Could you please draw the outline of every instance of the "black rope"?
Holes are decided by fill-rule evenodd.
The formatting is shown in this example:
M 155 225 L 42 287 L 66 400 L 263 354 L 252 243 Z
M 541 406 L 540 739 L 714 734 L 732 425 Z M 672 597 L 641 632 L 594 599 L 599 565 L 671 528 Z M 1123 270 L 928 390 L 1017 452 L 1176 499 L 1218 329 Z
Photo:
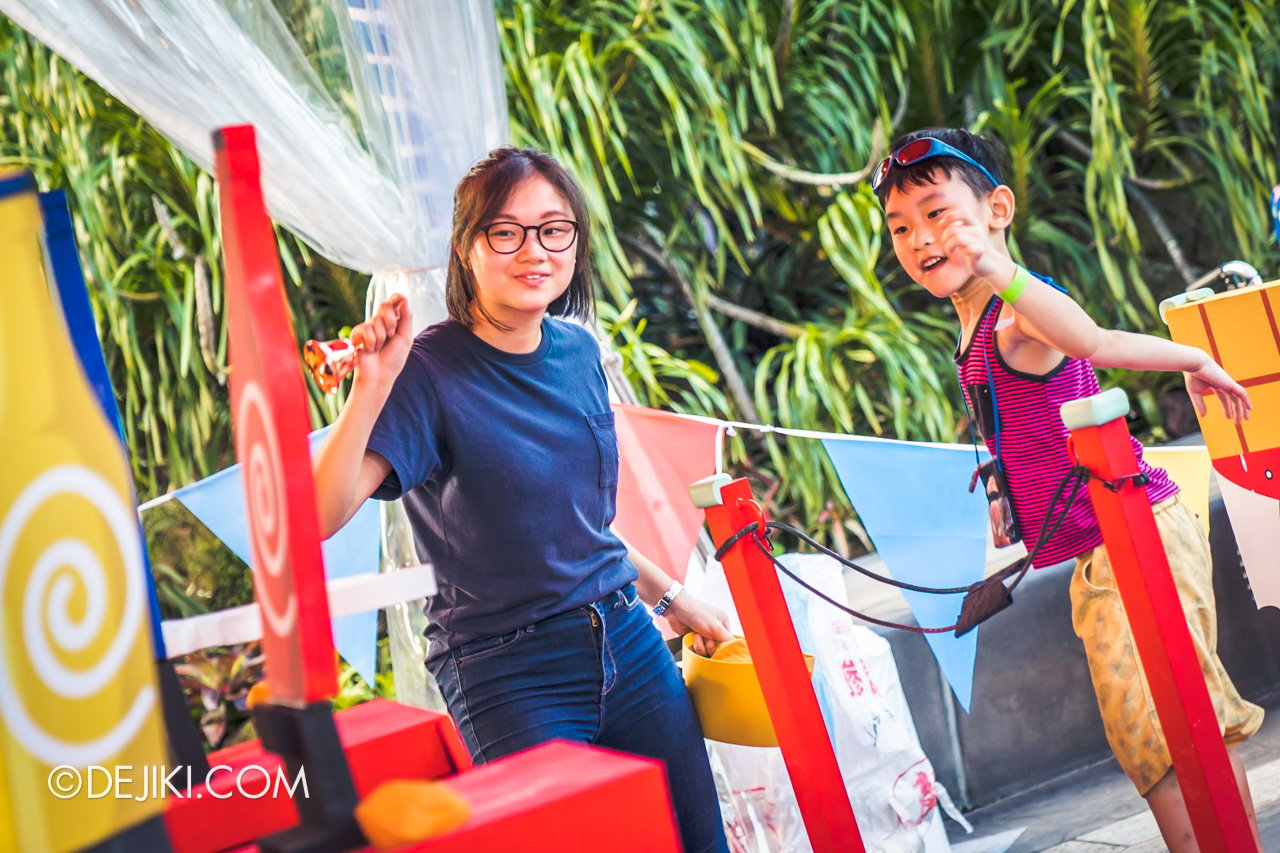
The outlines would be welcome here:
M 1131 482 L 1136 486 L 1144 486 L 1148 484 L 1150 480 L 1147 474 L 1140 472 L 1135 474 L 1118 477 L 1114 481 L 1109 481 L 1086 470 L 1087 478 L 1096 480 L 1113 493 L 1117 493 L 1126 481 Z
M 875 581 L 902 589 L 929 594 L 957 594 L 967 592 L 971 587 L 937 588 L 913 585 L 879 574 L 832 550 L 823 545 L 797 528 L 782 522 L 768 521 L 766 527 L 772 530 L 781 530 L 792 534 L 822 553 Z M 717 560 L 741 537 L 757 531 L 758 523 L 738 531 L 725 542 L 716 552 L 715 556 Z
M 801 578 L 776 558 L 761 538 L 755 537 L 751 540 L 774 565 L 777 569 L 810 592 L 833 606 L 862 620 L 874 624 L 889 628 L 894 628 L 922 634 L 941 633 L 952 630 L 955 625 L 943 628 L 924 628 L 917 626 L 910 626 L 886 620 L 882 620 L 860 612 L 837 601 L 811 585 Z
M 798 529 L 781 522 L 752 522 L 734 533 L 715 551 L 717 562 L 742 538 L 752 536 L 752 541 L 777 569 L 807 590 L 833 606 L 867 623 L 922 634 L 953 632 L 960 636 L 1013 603 L 1012 593 L 1029 571 L 1037 554 L 1061 528 L 1085 483 L 1093 478 L 1115 493 L 1128 482 L 1137 487 L 1145 486 L 1149 479 L 1142 473 L 1120 477 L 1112 481 L 1099 477 L 1083 466 L 1077 465 L 1068 470 L 1055 488 L 1049 504 L 1048 521 L 1042 527 L 1036 541 L 1022 559 L 967 587 L 937 588 L 913 585 L 881 575 L 829 549 Z M 791 533 L 826 555 L 876 581 L 902 589 L 929 594 L 966 594 L 956 623 L 945 627 L 912 626 L 872 617 L 835 600 L 802 579 L 774 556 L 768 542 L 768 530 L 782 530 Z M 1064 500 L 1063 495 L 1069 485 L 1071 490 Z M 1011 578 L 1012 582 L 1006 588 L 1004 581 Z

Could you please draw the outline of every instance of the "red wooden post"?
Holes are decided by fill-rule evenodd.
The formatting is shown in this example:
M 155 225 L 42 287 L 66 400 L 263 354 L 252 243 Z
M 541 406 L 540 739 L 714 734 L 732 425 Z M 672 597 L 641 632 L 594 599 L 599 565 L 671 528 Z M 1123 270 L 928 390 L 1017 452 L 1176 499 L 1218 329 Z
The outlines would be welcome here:
M 298 356 L 287 309 L 274 234 L 265 208 L 253 126 L 227 127 L 215 132 L 215 162 L 220 194 L 231 353 L 231 392 L 237 456 L 242 464 L 256 569 L 254 573 L 255 596 L 261 608 L 266 669 L 273 702 L 297 706 L 329 698 L 337 693 L 337 680 L 307 434 L 310 425 Z
M 864 853 L 865 849 L 848 795 L 781 589 L 774 566 L 746 536 L 724 555 L 722 562 L 789 775 L 814 853 Z M 716 475 L 690 487 L 694 504 L 705 509 L 713 540 L 719 545 L 744 526 L 765 520 L 745 478 L 731 481 L 726 475 Z
M 1200 849 L 1219 851 L 1257 851 L 1244 804 L 1232 769 L 1144 486 L 1125 480 L 1115 492 L 1097 479 L 1089 480 L 1089 493 L 1115 574 L 1117 586 L 1129 621 Z M 1097 477 L 1112 483 L 1139 473 L 1124 417 L 1130 408 L 1126 394 L 1118 388 L 1062 406 L 1062 417 L 1070 432 L 1070 448 L 1075 459 Z

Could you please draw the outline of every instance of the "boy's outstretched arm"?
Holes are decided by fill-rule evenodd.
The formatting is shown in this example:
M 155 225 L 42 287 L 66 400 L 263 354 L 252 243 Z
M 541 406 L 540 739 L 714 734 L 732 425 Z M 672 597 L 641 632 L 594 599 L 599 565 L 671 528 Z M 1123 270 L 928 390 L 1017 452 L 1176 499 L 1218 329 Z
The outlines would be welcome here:
M 1219 398 L 1226 416 L 1238 424 L 1249 416 L 1252 406 L 1248 392 L 1204 351 L 1152 335 L 1102 328 L 1069 296 L 1033 277 L 1013 306 L 1015 327 L 1019 333 L 1073 358 L 1088 359 L 1096 366 L 1141 370 L 1179 371 L 1185 374 L 1186 387 L 1198 414 L 1206 413 L 1205 394 L 1214 394 Z M 992 280 L 993 289 L 999 294 L 1002 275 Z M 1017 268 L 1009 261 L 1008 279 L 1011 283 Z
M 1199 415 L 1205 413 L 1204 394 L 1213 393 L 1221 400 L 1226 416 L 1239 424 L 1253 408 L 1247 392 L 1202 350 L 1153 336 L 1100 328 L 1072 298 L 1031 275 L 1013 305 L 1006 299 L 1007 307 L 1013 311 L 1015 337 L 1022 337 L 1073 358 L 1090 360 L 1095 366 L 1147 370 L 1182 371 L 1186 376 L 1186 386 Z M 992 222 L 977 222 L 971 213 L 957 209 L 943 215 L 942 245 L 947 255 L 964 263 L 975 278 L 988 282 L 996 296 L 1006 293 L 1020 269 L 1004 250 L 995 248 L 991 236 Z M 1006 203 L 997 226 L 1004 228 L 1012 215 L 1012 198 L 1003 186 L 992 193 Z

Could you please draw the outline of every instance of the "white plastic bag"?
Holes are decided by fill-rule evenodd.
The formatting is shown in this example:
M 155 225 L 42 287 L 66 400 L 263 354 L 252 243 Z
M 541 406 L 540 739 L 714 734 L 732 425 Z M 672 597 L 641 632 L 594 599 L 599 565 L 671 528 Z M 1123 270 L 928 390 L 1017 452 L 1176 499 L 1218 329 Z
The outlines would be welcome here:
M 969 829 L 949 799 L 922 750 L 902 690 L 889 642 L 784 576 L 779 575 L 802 649 L 815 656 L 814 687 L 868 853 L 944 853 L 950 850 L 938 805 Z M 811 849 L 780 749 L 747 747 L 707 741 L 731 849 L 743 853 L 802 853 Z M 840 603 L 847 602 L 842 566 L 824 555 L 784 555 L 781 560 L 808 583 Z M 711 563 L 694 592 L 732 612 L 731 622 L 737 621 L 721 568 Z

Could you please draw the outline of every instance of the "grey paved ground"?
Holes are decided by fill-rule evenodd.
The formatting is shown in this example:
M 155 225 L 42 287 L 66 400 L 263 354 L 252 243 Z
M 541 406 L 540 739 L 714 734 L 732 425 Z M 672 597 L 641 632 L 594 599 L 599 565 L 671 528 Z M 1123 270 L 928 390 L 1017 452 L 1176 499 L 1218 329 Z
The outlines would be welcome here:
M 1006 849 L 1011 853 L 1156 853 L 1165 849 L 1150 813 L 1113 760 L 1074 772 L 1047 784 L 970 813 L 968 817 L 974 827 L 974 835 L 968 837 L 956 823 L 948 822 L 950 840 L 965 853 L 982 853 L 988 847 L 972 842 L 1025 828 L 1015 842 Z M 1268 714 L 1261 731 L 1241 748 L 1248 772 L 1252 794 L 1259 819 L 1264 851 L 1280 851 L 1280 695 L 1263 702 Z

